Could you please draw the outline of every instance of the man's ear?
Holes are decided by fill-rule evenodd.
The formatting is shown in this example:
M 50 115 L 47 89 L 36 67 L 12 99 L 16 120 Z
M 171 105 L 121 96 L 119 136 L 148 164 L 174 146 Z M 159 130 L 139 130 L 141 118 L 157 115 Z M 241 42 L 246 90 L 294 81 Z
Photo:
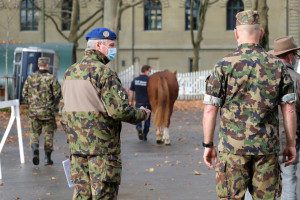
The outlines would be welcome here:
M 237 41 L 239 38 L 238 32 L 236 28 L 234 30 L 234 34 Z
M 262 41 L 262 39 L 265 33 L 264 29 L 261 27 L 260 28 L 260 41 Z

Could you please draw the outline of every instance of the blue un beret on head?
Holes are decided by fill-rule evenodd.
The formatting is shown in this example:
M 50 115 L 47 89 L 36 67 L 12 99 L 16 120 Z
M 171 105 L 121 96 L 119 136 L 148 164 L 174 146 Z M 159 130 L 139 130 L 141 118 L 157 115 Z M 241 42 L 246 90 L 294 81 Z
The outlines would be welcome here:
M 85 37 L 87 41 L 90 39 L 103 39 L 116 40 L 117 37 L 115 33 L 109 29 L 107 28 L 96 28 L 94 29 L 88 33 Z

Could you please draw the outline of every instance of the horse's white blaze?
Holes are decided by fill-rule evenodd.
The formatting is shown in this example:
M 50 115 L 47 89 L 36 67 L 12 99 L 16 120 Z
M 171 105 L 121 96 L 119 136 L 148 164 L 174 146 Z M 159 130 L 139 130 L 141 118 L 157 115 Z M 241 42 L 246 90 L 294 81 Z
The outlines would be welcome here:
M 170 144 L 170 143 L 169 128 L 163 128 L 163 139 L 165 144 Z

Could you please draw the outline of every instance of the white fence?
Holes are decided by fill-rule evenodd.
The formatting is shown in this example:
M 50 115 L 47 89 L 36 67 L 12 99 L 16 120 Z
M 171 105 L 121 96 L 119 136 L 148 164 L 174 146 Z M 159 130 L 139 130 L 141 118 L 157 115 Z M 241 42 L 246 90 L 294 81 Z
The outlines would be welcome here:
M 205 92 L 205 83 L 206 77 L 210 74 L 210 70 L 205 70 L 203 71 L 194 72 L 186 73 L 177 73 L 177 78 L 179 85 L 179 95 L 178 99 L 184 100 L 201 99 L 202 99 L 203 95 Z M 133 65 L 125 70 L 119 73 L 119 77 L 124 87 L 128 89 L 134 77 L 138 76 L 139 72 L 139 69 L 135 69 Z M 160 70 L 152 70 L 152 74 L 158 71 Z

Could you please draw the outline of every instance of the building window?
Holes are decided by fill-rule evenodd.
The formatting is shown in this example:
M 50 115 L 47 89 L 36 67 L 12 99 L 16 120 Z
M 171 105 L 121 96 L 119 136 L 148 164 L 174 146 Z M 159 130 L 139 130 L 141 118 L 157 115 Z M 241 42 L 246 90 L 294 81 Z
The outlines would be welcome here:
M 21 31 L 26 30 L 37 30 L 38 28 L 38 21 L 37 19 L 38 15 L 37 10 L 34 5 L 34 1 L 32 0 L 23 0 L 21 1 L 20 12 L 20 25 Z
M 62 1 L 61 14 L 61 28 L 63 31 L 68 30 L 70 30 L 71 24 L 72 11 L 73 1 L 71 0 L 64 0 Z M 79 20 L 79 16 L 80 15 L 78 14 L 78 22 Z M 78 12 L 79 13 L 79 10 L 78 11 Z M 78 8 L 79 9 L 79 6 Z
M 126 66 L 126 64 L 125 60 L 122 60 L 121 62 L 121 66 L 124 67 Z
M 162 6 L 160 1 L 158 0 L 145 0 L 144 5 L 144 29 L 147 30 L 161 30 L 162 28 Z
M 234 29 L 236 25 L 236 17 L 235 17 L 237 13 L 244 10 L 244 5 L 242 1 L 243 0 L 229 0 L 227 3 L 227 30 L 234 30 Z
M 194 3 L 192 11 L 193 23 L 193 30 L 196 30 L 198 28 L 199 22 L 199 18 L 200 4 L 200 0 L 194 0 Z M 191 26 L 190 24 L 191 10 L 190 11 L 191 5 L 191 0 L 186 0 L 185 3 L 185 30 L 190 30 Z

